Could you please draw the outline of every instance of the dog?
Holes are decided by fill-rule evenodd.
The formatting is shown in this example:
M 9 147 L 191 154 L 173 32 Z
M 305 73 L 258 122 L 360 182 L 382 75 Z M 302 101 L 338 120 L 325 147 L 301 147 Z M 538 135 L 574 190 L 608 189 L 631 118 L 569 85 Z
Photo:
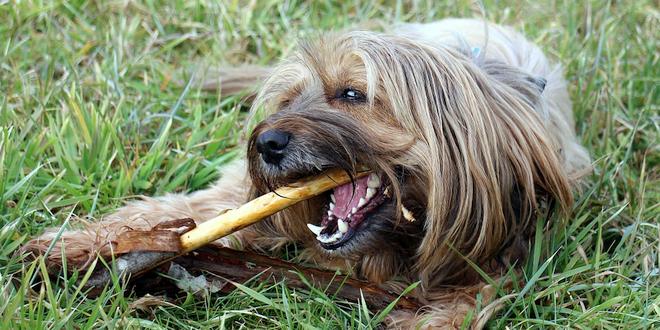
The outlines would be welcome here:
M 289 208 L 256 225 L 242 230 L 220 242 L 235 248 L 271 251 L 295 242 L 304 248 L 301 255 L 323 267 L 341 269 L 353 276 L 399 289 L 419 280 L 418 296 L 428 305 L 416 313 L 397 311 L 390 314 L 389 327 L 459 327 L 467 313 L 475 308 L 477 292 L 488 293 L 474 265 L 491 274 L 500 274 L 525 260 L 536 219 L 555 209 L 567 214 L 572 210 L 573 194 L 590 166 L 589 155 L 576 139 L 571 103 L 560 65 L 553 65 L 538 47 L 512 29 L 474 19 L 447 19 L 432 23 L 398 25 L 386 32 L 357 31 L 325 34 L 314 40 L 301 42 L 297 52 L 273 68 L 254 68 L 225 71 L 220 78 L 219 86 L 226 95 L 256 85 L 251 114 L 256 124 L 245 144 L 246 155 L 225 169 L 221 179 L 209 188 L 189 194 L 174 194 L 135 201 L 82 230 L 65 231 L 48 256 L 49 262 L 58 263 L 63 244 L 68 255 L 81 263 L 89 262 L 125 228 L 148 229 L 165 220 L 190 217 L 199 223 L 295 180 L 335 167 L 354 174 L 359 167 L 368 167 L 374 173 Z M 55 229 L 27 244 L 43 252 L 55 237 Z M 481 327 L 494 309 L 472 322 L 474 327 Z

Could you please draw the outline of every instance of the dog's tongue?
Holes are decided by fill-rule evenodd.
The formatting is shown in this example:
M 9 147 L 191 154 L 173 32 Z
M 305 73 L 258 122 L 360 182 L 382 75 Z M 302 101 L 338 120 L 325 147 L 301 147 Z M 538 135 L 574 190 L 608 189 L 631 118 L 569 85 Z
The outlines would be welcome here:
M 353 208 L 358 208 L 359 199 L 366 196 L 368 176 L 355 180 L 354 183 L 349 183 L 336 187 L 333 192 L 335 199 L 335 206 L 332 213 L 339 219 L 347 219 L 349 214 Z

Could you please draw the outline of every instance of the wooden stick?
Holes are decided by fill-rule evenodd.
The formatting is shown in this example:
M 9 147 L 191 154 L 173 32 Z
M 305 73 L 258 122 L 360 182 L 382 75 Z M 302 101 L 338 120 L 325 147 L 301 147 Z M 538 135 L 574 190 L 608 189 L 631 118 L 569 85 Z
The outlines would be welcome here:
M 280 188 L 273 192 L 261 196 L 247 203 L 236 209 L 230 210 L 210 220 L 201 223 L 197 227 L 182 235 L 180 239 L 183 252 L 189 252 L 259 221 L 277 212 L 304 200 L 317 196 L 322 193 L 337 186 L 350 182 L 350 178 L 345 171 L 337 170 L 332 170 L 323 174 Z M 370 172 L 357 172 L 355 178 L 359 178 Z

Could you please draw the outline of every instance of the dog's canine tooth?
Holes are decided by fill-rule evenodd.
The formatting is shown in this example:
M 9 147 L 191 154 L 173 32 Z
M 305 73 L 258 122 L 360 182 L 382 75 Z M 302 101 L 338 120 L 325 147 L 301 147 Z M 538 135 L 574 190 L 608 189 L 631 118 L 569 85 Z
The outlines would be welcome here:
M 346 233 L 348 230 L 348 224 L 341 219 L 339 219 L 337 223 L 338 225 L 338 230 L 342 233 Z
M 373 173 L 371 174 L 370 174 L 367 182 L 367 186 L 370 188 L 379 188 L 381 184 L 381 182 L 380 178 L 378 174 Z
M 321 232 L 325 227 L 322 227 L 311 224 L 308 223 L 307 226 L 309 230 L 317 236 L 319 236 Z
M 368 188 L 366 194 L 365 198 L 367 199 L 365 200 L 369 200 L 370 199 L 375 195 L 376 191 L 376 190 L 372 188 Z
M 405 219 L 410 222 L 412 222 L 416 221 L 412 212 L 409 210 L 403 205 L 401 205 L 402 214 Z
M 358 203 L 358 207 L 361 207 L 365 205 L 366 203 L 366 202 L 365 198 L 360 198 L 359 202 Z
M 330 196 L 333 203 L 336 203 L 336 200 L 333 192 Z

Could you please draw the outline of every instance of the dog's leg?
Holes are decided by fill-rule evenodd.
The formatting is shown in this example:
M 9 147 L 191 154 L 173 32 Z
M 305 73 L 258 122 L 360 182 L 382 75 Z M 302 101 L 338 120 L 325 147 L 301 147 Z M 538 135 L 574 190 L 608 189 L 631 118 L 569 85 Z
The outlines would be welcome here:
M 62 265 L 62 257 L 66 255 L 69 269 L 78 269 L 83 268 L 99 254 L 107 256 L 111 253 L 112 243 L 118 235 L 127 230 L 148 230 L 160 223 L 176 219 L 191 218 L 197 223 L 205 221 L 214 217 L 224 210 L 238 207 L 247 201 L 250 182 L 245 166 L 244 160 L 240 160 L 224 169 L 222 178 L 210 188 L 189 194 L 169 194 L 165 196 L 154 198 L 145 198 L 141 200 L 131 202 L 114 213 L 103 217 L 101 221 L 88 224 L 82 229 L 65 231 L 60 234 L 60 230 L 55 228 L 32 240 L 23 247 L 23 251 L 31 252 L 37 255 L 45 254 L 53 241 L 56 240 L 47 257 L 48 265 L 57 268 Z M 249 231 L 244 230 L 218 242 L 233 248 L 241 248 Z

